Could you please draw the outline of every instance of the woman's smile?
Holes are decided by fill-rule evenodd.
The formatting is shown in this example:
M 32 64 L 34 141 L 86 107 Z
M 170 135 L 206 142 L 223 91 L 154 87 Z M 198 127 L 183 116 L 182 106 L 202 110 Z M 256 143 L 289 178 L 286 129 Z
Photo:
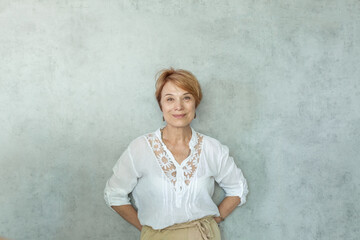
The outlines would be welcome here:
M 173 114 L 173 118 L 174 117 L 178 119 L 182 119 L 181 118 L 185 117 L 186 114 Z

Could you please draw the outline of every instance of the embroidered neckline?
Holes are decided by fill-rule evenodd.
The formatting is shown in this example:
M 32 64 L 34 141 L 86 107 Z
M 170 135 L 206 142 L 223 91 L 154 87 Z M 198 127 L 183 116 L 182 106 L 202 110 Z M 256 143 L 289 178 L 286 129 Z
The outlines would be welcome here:
M 150 133 L 145 136 L 162 170 L 165 175 L 173 185 L 176 192 L 181 192 L 186 188 L 184 187 L 190 185 L 191 181 L 194 177 L 199 164 L 200 157 L 202 149 L 203 136 L 192 129 L 192 137 L 189 143 L 190 155 L 180 164 L 177 162 L 161 139 L 160 128 L 154 133 Z

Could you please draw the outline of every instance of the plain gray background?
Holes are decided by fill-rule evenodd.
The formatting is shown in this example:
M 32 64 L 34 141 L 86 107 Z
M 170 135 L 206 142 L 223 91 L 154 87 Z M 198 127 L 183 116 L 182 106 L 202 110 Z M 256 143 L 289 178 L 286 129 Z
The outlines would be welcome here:
M 287 1 L 183 0 L 115 1 L 85 0 L 41 1 L 0 0 L 0 235 L 16 240 L 83 240 L 130 240 L 139 238 L 140 233 L 107 207 L 103 199 L 103 188 L 113 166 L 130 141 L 142 134 L 153 131 L 163 125 L 162 116 L 154 97 L 154 75 L 160 69 L 171 66 L 192 71 L 198 77 L 203 89 L 204 97 L 192 126 L 198 131 L 216 138 L 228 146 L 237 163 L 248 180 L 250 191 L 247 204 L 237 209 L 221 226 L 223 240 L 336 239 L 359 240 L 359 205 L 360 103 L 359 62 L 360 46 L 360 2 L 356 0 L 293 0 Z M 214 200 L 221 201 L 222 191 L 218 189 Z

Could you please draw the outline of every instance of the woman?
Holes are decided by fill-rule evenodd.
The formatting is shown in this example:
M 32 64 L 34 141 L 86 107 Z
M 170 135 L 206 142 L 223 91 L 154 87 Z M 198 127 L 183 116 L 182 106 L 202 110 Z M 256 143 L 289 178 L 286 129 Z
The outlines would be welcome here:
M 228 148 L 215 139 L 195 131 L 190 125 L 192 121 L 196 116 L 196 109 L 202 98 L 201 88 L 195 76 L 186 70 L 175 70 L 171 68 L 163 70 L 158 77 L 156 84 L 156 97 L 166 125 L 152 133 L 146 134 L 132 141 L 113 168 L 114 175 L 108 180 L 104 193 L 106 202 L 110 206 L 126 220 L 141 231 L 141 240 L 150 240 L 165 239 L 174 240 L 221 239 L 218 224 L 222 221 L 237 207 L 245 203 L 248 190 L 246 181 L 241 171 L 230 156 Z M 218 207 L 212 200 L 214 190 L 214 179 L 224 189 L 226 196 Z M 127 195 L 132 192 L 138 212 L 131 204 Z

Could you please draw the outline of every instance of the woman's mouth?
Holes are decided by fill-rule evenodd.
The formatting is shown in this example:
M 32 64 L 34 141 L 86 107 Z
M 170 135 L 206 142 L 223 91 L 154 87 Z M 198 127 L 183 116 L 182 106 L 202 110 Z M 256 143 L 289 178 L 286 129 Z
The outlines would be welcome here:
M 186 114 L 176 114 L 178 115 L 173 115 L 173 117 L 179 119 L 185 117 Z

